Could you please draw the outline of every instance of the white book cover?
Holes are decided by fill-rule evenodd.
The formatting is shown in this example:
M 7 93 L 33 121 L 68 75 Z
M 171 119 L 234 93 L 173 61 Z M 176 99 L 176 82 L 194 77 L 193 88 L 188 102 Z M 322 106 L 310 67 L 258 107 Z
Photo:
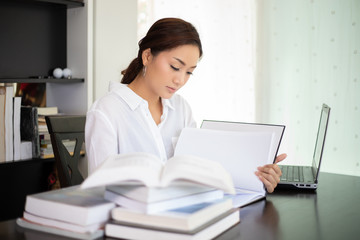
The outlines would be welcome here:
M 23 218 L 28 221 L 46 226 L 51 227 L 58 228 L 64 230 L 80 233 L 93 233 L 103 228 L 106 222 L 100 222 L 88 225 L 80 225 L 69 223 L 62 221 L 42 217 L 26 212 L 23 213 Z
M 5 93 L 6 91 L 4 86 L 0 86 L 0 163 L 6 161 L 6 155 L 5 136 Z
M 71 231 L 63 229 L 56 227 L 52 227 L 40 224 L 35 223 L 22 218 L 16 218 L 16 224 L 24 228 L 23 232 L 26 239 L 30 240 L 34 240 L 47 239 L 47 240 L 54 239 L 58 239 L 57 235 L 62 236 L 61 239 L 69 239 L 67 238 L 76 239 L 88 239 L 86 240 L 94 239 L 98 239 L 104 236 L 104 230 L 100 229 L 94 232 L 87 232 L 83 233 Z M 27 231 L 28 228 L 31 231 Z
M 6 156 L 6 161 L 13 161 L 13 103 L 14 89 L 13 85 L 9 85 L 4 88 L 6 88 L 5 107 L 5 140 L 6 152 L 5 150 Z
M 267 124 L 258 123 L 236 122 L 223 121 L 207 120 L 203 120 L 201 127 L 202 129 L 206 129 L 221 130 L 228 131 L 251 132 L 259 132 L 261 133 L 266 132 L 273 133 L 274 137 L 270 148 L 269 161 L 271 160 L 275 161 L 285 129 L 285 125 Z
M 20 126 L 21 106 L 21 97 L 14 97 L 13 100 L 13 140 L 14 156 L 13 154 L 14 161 L 22 159 L 21 158 L 21 141 Z

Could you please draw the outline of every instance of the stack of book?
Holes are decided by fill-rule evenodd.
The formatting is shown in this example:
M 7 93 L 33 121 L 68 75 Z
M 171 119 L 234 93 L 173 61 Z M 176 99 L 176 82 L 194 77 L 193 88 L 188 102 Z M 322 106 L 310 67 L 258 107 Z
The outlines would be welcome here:
M 223 198 L 215 200 L 203 202 L 195 204 L 188 205 L 184 207 L 176 208 L 163 211 L 149 213 L 136 209 L 126 208 L 121 206 L 113 209 L 111 213 L 111 221 L 106 224 L 105 231 L 107 236 L 118 238 L 133 239 L 212 239 L 234 225 L 239 222 L 240 218 L 239 208 L 233 208 L 231 198 Z
M 171 158 L 164 164 L 156 157 L 147 153 L 135 153 L 131 154 L 124 154 L 110 157 L 93 173 L 82 183 L 81 188 L 85 189 L 95 187 L 106 186 L 104 198 L 115 203 L 119 206 L 112 210 L 111 219 L 105 226 L 105 234 L 111 237 L 137 239 L 170 239 L 174 238 L 187 239 L 207 239 L 215 237 L 240 221 L 239 209 L 234 209 L 231 197 L 224 197 L 224 193 L 234 194 L 235 191 L 231 177 L 223 168 L 221 164 L 191 156 L 179 156 Z
M 73 238 L 86 239 L 94 239 L 103 236 L 104 232 L 103 228 L 105 223 L 110 219 L 111 210 L 115 207 L 114 203 L 108 201 L 103 198 L 104 188 L 97 188 L 86 190 L 79 189 L 78 185 L 66 188 L 35 194 L 27 196 L 23 217 L 17 219 L 17 224 L 25 228 L 41 231 Z

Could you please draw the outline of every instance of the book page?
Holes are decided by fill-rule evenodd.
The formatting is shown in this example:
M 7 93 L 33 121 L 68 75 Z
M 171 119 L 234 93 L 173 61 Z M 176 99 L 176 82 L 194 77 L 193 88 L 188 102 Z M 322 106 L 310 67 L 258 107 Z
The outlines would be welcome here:
M 216 121 L 208 120 L 204 120 L 202 123 L 201 128 L 206 129 L 222 130 L 229 131 L 252 132 L 258 132 L 262 133 L 265 132 L 269 132 L 273 133 L 273 139 L 269 153 L 270 160 L 275 161 L 276 156 L 280 145 L 285 127 L 284 125 L 264 124 L 250 123 L 238 122 Z
M 132 153 L 128 154 L 121 154 L 110 157 L 103 162 L 81 185 L 82 189 L 99 186 L 103 186 L 113 184 L 113 185 L 120 184 L 125 181 L 137 181 L 141 184 L 143 184 L 150 187 L 159 186 L 160 175 L 163 165 L 163 163 L 155 156 L 151 154 L 147 153 Z
M 235 208 L 242 207 L 246 205 L 256 201 L 265 197 L 265 195 L 257 193 L 238 193 L 234 196 L 232 196 L 233 207 Z
M 213 161 L 193 156 L 187 155 L 178 155 L 168 160 L 163 170 L 162 177 L 162 186 L 168 186 L 172 181 L 181 179 L 183 180 L 196 182 L 201 184 L 219 189 L 231 194 L 235 194 L 235 191 L 231 176 L 223 167 L 220 163 Z
M 186 128 L 181 132 L 175 151 L 175 156 L 180 155 L 191 155 L 215 161 L 222 164 L 225 169 L 229 172 L 232 177 L 235 187 L 263 193 L 266 194 L 262 183 L 255 174 L 258 166 L 261 166 L 269 163 L 269 154 L 272 137 L 272 133 L 247 132 L 211 130 L 207 129 Z

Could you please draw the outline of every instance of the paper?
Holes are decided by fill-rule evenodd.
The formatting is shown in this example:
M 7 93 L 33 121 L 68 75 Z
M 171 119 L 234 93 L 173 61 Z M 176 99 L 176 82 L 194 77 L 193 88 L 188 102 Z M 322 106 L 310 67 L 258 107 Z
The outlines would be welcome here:
M 265 194 L 263 183 L 258 178 L 255 174 L 258 166 L 262 166 L 269 163 L 269 154 L 271 143 L 273 137 L 273 133 L 226 131 L 203 129 L 189 128 L 185 128 L 181 133 L 175 149 L 175 155 L 189 154 L 221 163 L 227 171 L 231 174 L 235 187 L 258 192 Z
M 253 132 L 270 132 L 274 133 L 273 140 L 269 154 L 269 158 L 275 161 L 285 128 L 285 125 L 266 124 L 250 123 L 238 122 L 218 121 L 208 120 L 204 120 L 202 123 L 201 128 L 206 129 L 222 130 L 229 131 Z

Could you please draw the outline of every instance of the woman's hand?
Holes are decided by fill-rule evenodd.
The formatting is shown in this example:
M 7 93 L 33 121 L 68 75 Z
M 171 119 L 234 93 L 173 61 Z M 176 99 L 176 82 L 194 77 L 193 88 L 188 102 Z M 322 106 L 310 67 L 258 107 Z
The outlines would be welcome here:
M 287 156 L 286 154 L 282 154 L 278 156 L 277 157 L 274 164 L 270 164 L 259 167 L 258 166 L 258 171 L 254 172 L 258 177 L 264 184 L 266 188 L 269 193 L 272 193 L 277 185 L 280 181 L 280 177 L 282 173 L 278 165 L 276 164 L 278 163 L 286 158 Z

